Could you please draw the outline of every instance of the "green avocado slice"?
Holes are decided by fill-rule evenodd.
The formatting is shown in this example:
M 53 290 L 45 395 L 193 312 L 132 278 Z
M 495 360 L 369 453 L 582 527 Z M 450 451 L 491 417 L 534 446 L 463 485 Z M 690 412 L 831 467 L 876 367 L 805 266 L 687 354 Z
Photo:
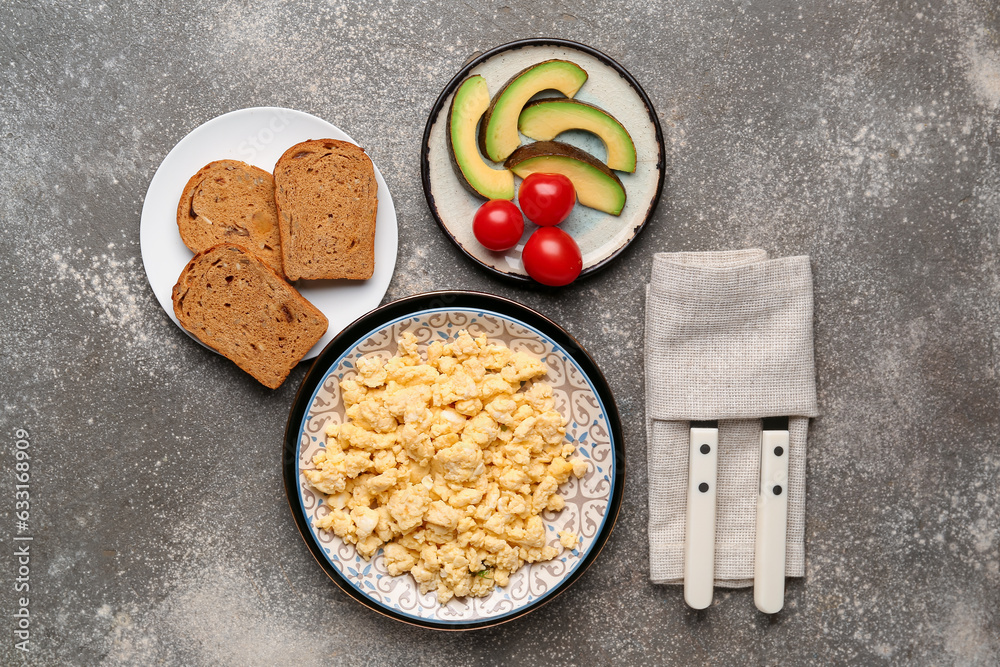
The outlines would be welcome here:
M 568 130 L 577 129 L 587 131 L 596 135 L 603 141 L 607 149 L 607 166 L 612 169 L 632 173 L 636 167 L 636 150 L 630 134 L 619 121 L 602 109 L 578 100 L 554 98 L 540 100 L 530 103 L 522 109 L 518 122 L 518 128 L 521 133 L 532 139 L 543 141 L 552 140 L 559 134 Z
M 588 78 L 587 72 L 574 63 L 563 60 L 547 60 L 527 68 L 514 75 L 494 97 L 480 127 L 479 142 L 482 153 L 495 162 L 503 161 L 521 145 L 517 129 L 517 121 L 522 109 L 531 97 L 544 90 L 554 89 L 569 97 L 573 97 Z
M 614 215 L 620 215 L 626 203 L 625 188 L 617 176 L 606 165 L 587 153 L 568 144 L 554 141 L 543 141 L 525 145 L 513 152 L 504 164 L 518 176 L 524 178 L 533 173 L 556 173 L 564 175 L 572 181 L 580 204 Z
M 489 106 L 490 101 L 486 81 L 481 75 L 467 77 L 459 86 L 454 95 L 450 109 L 448 127 L 448 142 L 453 166 L 461 182 L 475 195 L 489 199 L 513 199 L 515 191 L 513 173 L 507 169 L 499 170 L 493 169 L 482 157 L 477 149 L 476 134 L 477 124 Z

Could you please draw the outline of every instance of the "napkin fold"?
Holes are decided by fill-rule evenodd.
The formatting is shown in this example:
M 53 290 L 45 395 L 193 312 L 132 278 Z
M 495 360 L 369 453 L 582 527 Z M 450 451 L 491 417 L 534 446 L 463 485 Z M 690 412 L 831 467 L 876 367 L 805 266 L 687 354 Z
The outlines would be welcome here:
M 808 418 L 818 416 L 813 349 L 813 297 L 811 272 L 808 256 L 770 259 L 762 249 L 736 251 L 661 253 L 654 256 L 651 281 L 647 289 L 645 342 L 647 433 L 649 474 L 649 530 L 651 578 L 654 583 L 683 583 L 689 420 L 719 420 L 715 572 L 716 586 L 739 587 L 752 585 L 762 417 L 788 416 L 790 433 L 786 554 L 786 577 L 804 575 L 805 460 Z

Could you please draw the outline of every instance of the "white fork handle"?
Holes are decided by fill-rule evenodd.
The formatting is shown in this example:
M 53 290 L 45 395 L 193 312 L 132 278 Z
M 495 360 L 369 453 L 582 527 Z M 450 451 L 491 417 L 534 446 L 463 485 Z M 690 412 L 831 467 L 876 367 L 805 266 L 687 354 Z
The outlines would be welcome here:
M 761 439 L 761 465 L 760 486 L 757 504 L 756 535 L 754 569 L 754 599 L 756 607 L 764 613 L 776 613 L 782 609 L 784 600 L 786 536 L 787 529 L 789 436 L 788 431 L 776 431 L 764 430 Z
M 718 428 L 690 428 L 689 466 L 687 500 L 684 572 L 684 596 L 686 604 L 695 609 L 706 609 L 713 600 L 714 566 L 718 432 Z

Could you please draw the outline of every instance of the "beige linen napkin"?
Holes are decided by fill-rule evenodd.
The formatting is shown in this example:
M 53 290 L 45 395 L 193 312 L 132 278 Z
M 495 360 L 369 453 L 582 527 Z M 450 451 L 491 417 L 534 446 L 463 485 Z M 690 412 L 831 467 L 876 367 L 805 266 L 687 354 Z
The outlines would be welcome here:
M 647 290 L 645 343 L 647 430 L 649 477 L 649 529 L 651 580 L 655 583 L 682 583 L 689 437 L 689 420 L 719 420 L 715 577 L 717 586 L 739 587 L 752 585 L 762 417 L 789 416 L 790 426 L 786 576 L 804 575 L 805 460 L 808 419 L 817 415 L 812 326 L 814 294 L 808 256 L 770 260 L 762 249 L 736 251 L 663 253 L 655 255 L 651 281 Z

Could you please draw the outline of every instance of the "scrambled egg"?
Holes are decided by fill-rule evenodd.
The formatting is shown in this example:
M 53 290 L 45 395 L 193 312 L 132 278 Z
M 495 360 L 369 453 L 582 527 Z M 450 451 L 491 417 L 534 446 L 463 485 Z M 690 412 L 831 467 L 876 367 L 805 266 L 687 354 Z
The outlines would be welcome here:
M 576 448 L 565 440 L 566 419 L 556 410 L 551 387 L 535 380 L 546 375 L 546 367 L 537 359 L 462 330 L 452 343 L 430 342 L 422 359 L 415 335 L 406 331 L 399 340 L 397 355 L 386 361 L 375 355 L 358 360 L 356 376 L 340 383 L 348 422 L 326 427 L 326 447 L 312 458 L 316 469 L 302 471 L 310 484 L 326 496 L 327 513 L 314 521 L 315 527 L 333 531 L 368 560 L 382 547 L 386 567 L 393 577 L 410 572 L 423 594 L 433 590 L 443 605 L 455 596 L 485 597 L 497 586 L 507 586 L 510 575 L 526 563 L 550 560 L 578 543 L 575 533 L 560 531 L 557 546 L 548 545 L 541 512 L 561 510 L 565 504 L 557 489 L 573 475 L 579 479 L 589 471 L 587 461 L 571 457 Z

